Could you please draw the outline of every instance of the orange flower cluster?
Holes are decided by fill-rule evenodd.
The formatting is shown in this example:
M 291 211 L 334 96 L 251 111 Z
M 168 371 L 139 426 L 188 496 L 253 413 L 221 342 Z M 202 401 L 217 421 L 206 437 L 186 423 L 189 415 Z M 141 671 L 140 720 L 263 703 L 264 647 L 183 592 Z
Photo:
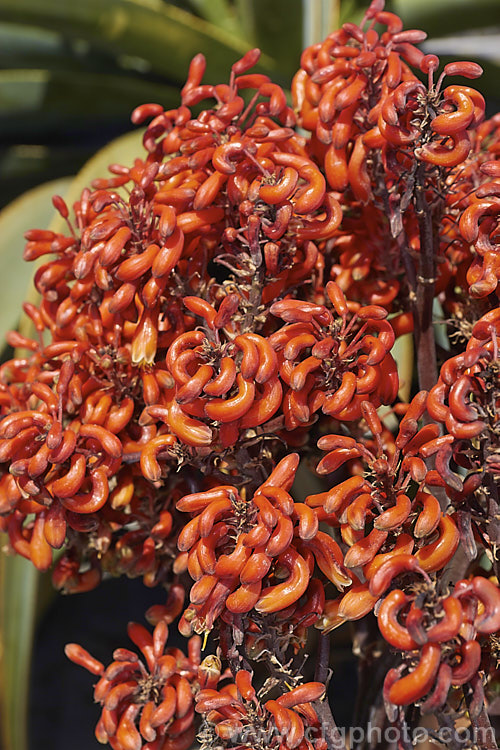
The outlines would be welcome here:
M 321 474 L 331 474 L 349 461 L 355 468 L 353 475 L 326 492 L 308 496 L 305 503 L 319 512 L 321 518 L 340 529 L 342 539 L 347 548 L 343 562 L 347 569 L 362 569 L 362 580 L 353 574 L 353 586 L 339 599 L 327 602 L 321 626 L 329 630 L 348 620 L 357 620 L 372 610 L 378 599 L 371 588 L 371 581 L 389 560 L 414 553 L 414 559 L 425 572 L 441 571 L 453 556 L 459 543 L 459 533 L 452 516 L 442 512 L 438 499 L 428 488 L 437 482 L 436 471 L 428 470 L 424 459 L 429 446 L 440 440 L 437 426 L 432 424 L 419 428 L 418 420 L 425 411 L 427 393 L 423 391 L 415 396 L 402 419 L 396 437 L 384 429 L 373 405 L 366 401 L 361 404 L 363 417 L 373 436 L 372 441 L 358 441 L 347 435 L 325 435 L 318 442 L 318 448 L 329 451 L 318 464 L 317 471 Z
M 189 272 L 205 274 L 207 261 L 211 259 L 234 272 L 240 281 L 251 282 L 256 272 L 260 283 L 246 302 L 249 309 L 255 312 L 261 300 L 267 302 L 288 287 L 308 278 L 318 258 L 318 248 L 310 241 L 329 238 L 340 224 L 341 216 L 339 204 L 327 190 L 324 176 L 307 151 L 306 141 L 294 132 L 295 115 L 287 104 L 284 92 L 265 75 L 246 73 L 259 60 L 260 50 L 252 50 L 233 66 L 229 85 L 200 85 L 205 68 L 203 56 L 196 56 L 192 61 L 187 82 L 183 90 L 183 108 L 166 112 L 158 105 L 141 106 L 133 115 L 134 123 L 156 114 L 146 131 L 144 142 L 152 159 L 163 161 L 158 170 L 158 178 L 163 182 L 155 200 L 161 206 L 173 206 L 159 210 L 179 214 L 182 209 L 191 208 L 186 214 L 187 222 L 177 219 L 177 225 L 191 237 L 189 259 Z M 216 109 L 203 111 L 196 119 L 191 119 L 188 107 L 208 98 L 216 99 Z M 255 92 L 248 107 L 241 94 L 249 88 Z M 165 154 L 173 156 L 164 161 Z M 199 229 L 205 230 L 200 238 Z
M 403 331 L 413 330 L 407 288 L 417 285 L 420 261 L 412 261 L 421 251 L 420 231 L 415 210 L 417 178 L 422 184 L 422 195 L 432 202 L 437 192 L 443 205 L 441 224 L 435 227 L 442 237 L 432 275 L 438 289 L 449 284 L 448 294 L 452 295 L 456 277 L 470 288 L 473 296 L 484 296 L 495 289 L 497 276 L 492 225 L 495 210 L 490 202 L 498 198 L 498 186 L 485 180 L 497 175 L 494 162 L 481 173 L 480 164 L 496 155 L 498 116 L 484 123 L 485 102 L 481 94 L 470 86 L 456 85 L 442 86 L 445 76 L 476 78 L 483 72 L 478 64 L 469 62 L 447 63 L 437 81 L 433 80 L 440 63 L 436 55 L 425 55 L 414 45 L 426 38 L 424 31 L 403 29 L 402 19 L 383 9 L 383 3 L 372 3 L 360 26 L 350 23 L 304 51 L 292 88 L 299 124 L 312 133 L 311 144 L 317 158 L 324 162 L 325 175 L 332 190 L 339 191 L 340 204 L 348 210 L 341 236 L 335 239 L 330 275 L 350 298 L 386 306 L 396 301 L 396 309 L 404 310 Z M 465 208 L 466 214 L 457 232 L 457 224 Z M 485 240 L 477 239 L 480 225 Z M 385 227 L 389 217 L 390 234 Z M 469 251 L 474 242 L 474 257 Z
M 494 242 L 494 233 L 490 231 L 488 242 L 478 240 L 480 226 L 485 233 L 493 220 L 493 212 L 489 214 L 488 222 L 484 223 L 482 211 L 486 209 L 485 201 L 495 200 L 495 162 L 490 160 L 498 153 L 499 119 L 497 115 L 482 122 L 470 132 L 472 148 L 468 158 L 451 171 L 446 181 L 445 206 L 440 228 L 439 263 L 437 269 L 436 293 L 445 291 L 444 305 L 451 307 L 458 297 L 462 303 L 470 302 L 470 298 L 483 299 L 496 288 L 495 261 L 489 243 Z M 477 216 L 477 225 L 474 229 L 474 216 Z M 482 208 L 476 208 L 476 204 L 482 204 Z
M 289 493 L 299 461 L 299 454 L 291 454 L 279 462 L 265 482 L 257 488 L 252 498 L 245 499 L 233 486 L 218 486 L 206 491 L 184 496 L 177 504 L 177 509 L 193 515 L 179 535 L 178 543 L 188 571 L 195 582 L 190 592 L 191 606 L 185 611 L 180 626 L 184 635 L 211 630 L 218 616 L 230 622 L 236 614 L 265 615 L 286 611 L 287 618 L 299 626 L 312 624 L 321 613 L 324 600 L 323 586 L 313 576 L 315 562 L 324 576 L 340 590 L 352 581 L 343 567 L 340 547 L 330 536 L 320 530 L 316 511 L 305 504 L 294 502 Z
M 68 644 L 65 649 L 67 657 L 100 678 L 94 689 L 94 700 L 102 705 L 102 712 L 95 731 L 97 740 L 104 744 L 109 743 L 114 750 L 188 750 L 195 738 L 193 692 L 199 688 L 199 679 L 203 677 L 203 669 L 200 664 L 201 640 L 197 635 L 189 640 L 187 656 L 177 648 L 166 648 L 168 626 L 165 619 L 160 619 L 152 634 L 143 626 L 137 623 L 129 623 L 127 634 L 142 654 L 142 659 L 133 651 L 123 648 L 116 649 L 113 653 L 113 661 L 106 667 L 77 644 Z
M 252 746 L 266 739 L 266 747 L 290 750 L 299 747 L 305 750 L 325 750 L 327 746 L 326 741 L 321 734 L 321 723 L 313 704 L 324 695 L 325 687 L 321 682 L 310 682 L 299 685 L 279 696 L 276 700 L 271 699 L 262 704 L 252 684 L 252 676 L 247 670 L 239 670 L 235 676 L 235 682 L 226 685 L 219 690 L 211 689 L 200 690 L 196 696 L 196 711 L 206 716 L 206 725 L 201 737 L 203 747 L 209 746 L 214 741 L 221 741 L 226 749 Z M 308 736 L 304 737 L 306 728 Z
M 183 442 L 196 447 L 210 446 L 213 439 L 212 429 L 201 421 L 200 417 L 220 424 L 218 435 L 223 449 L 234 445 L 241 432 L 262 424 L 270 419 L 281 406 L 282 388 L 278 378 L 278 361 L 268 339 L 256 333 L 238 333 L 230 323 L 239 305 L 238 295 L 230 294 L 224 298 L 217 311 L 213 306 L 197 297 L 184 297 L 184 304 L 193 313 L 203 318 L 207 332 L 200 329 L 189 331 L 177 337 L 167 351 L 166 365 L 175 383 L 175 390 L 165 418 L 174 434 Z M 146 415 L 157 418 L 162 414 L 162 406 L 146 408 Z
M 49 356 L 42 372 L 40 355 L 35 354 L 32 363 L 17 360 L 4 366 L 4 379 L 12 382 L 3 388 L 4 404 L 18 404 L 17 408 L 2 420 L 0 430 L 1 441 L 0 452 L 2 461 L 9 463 L 9 474 L 4 474 L 0 480 L 3 513 L 9 513 L 9 535 L 16 551 L 31 559 L 39 569 L 46 570 L 52 562 L 51 548 L 59 548 L 64 544 L 68 526 L 74 518 L 74 528 L 85 524 L 84 519 L 101 510 L 108 500 L 114 479 L 122 467 L 123 445 L 117 434 L 122 432 L 132 417 L 134 406 L 132 398 L 111 397 L 91 375 L 87 372 L 87 397 L 83 403 L 82 381 L 71 358 L 56 363 Z M 35 520 L 31 528 L 23 528 L 23 518 L 35 512 Z M 75 401 L 81 409 L 79 415 L 75 415 Z
M 441 63 L 415 46 L 426 37 L 373 0 L 359 26 L 351 22 L 305 51 L 292 85 L 293 110 L 284 91 L 265 74 L 251 72 L 261 53 L 252 49 L 232 66 L 227 84 L 204 83 L 205 59 L 193 58 L 178 108 L 165 111 L 160 104 L 146 103 L 133 111 L 134 124 L 146 123 L 142 152 L 131 166 L 110 165 L 110 174 L 84 190 L 71 211 L 59 196 L 53 202 L 67 226 L 65 233 L 34 229 L 27 233 L 26 260 L 44 259 L 34 275 L 40 302 L 23 306 L 32 324 L 32 338 L 11 331 L 7 342 L 22 351 L 0 366 L 0 530 L 7 532 L 11 549 L 46 571 L 60 548 L 52 579 L 64 593 L 96 587 L 104 574 L 142 576 L 145 585 L 169 588 L 168 599 L 150 612 L 154 635 L 134 624 L 129 631 L 146 662 L 120 648 L 108 669 L 74 645 L 68 655 L 100 676 L 95 698 L 104 706 L 96 735 L 119 750 L 187 748 L 194 735 L 195 708 L 202 717 L 202 750 L 240 748 L 248 731 L 271 732 L 270 748 L 323 748 L 323 736 L 311 740 L 308 731 L 334 725 L 324 696 L 328 674 L 328 633 L 343 623 L 367 618 L 358 632 L 361 657 L 375 612 L 384 649 L 403 652 L 401 664 L 389 671 L 384 688 L 388 722 L 401 726 L 413 717 L 403 707 L 421 700 L 422 713 L 443 706 L 451 686 L 461 689 L 471 716 L 483 721 L 495 665 L 500 569 L 495 553 L 500 542 L 498 306 L 499 116 L 484 122 L 484 97 L 468 85 L 442 85 L 445 77 L 477 78 L 481 67 L 471 62 Z M 417 376 L 407 405 L 399 396 L 405 357 L 395 347 L 398 338 L 413 331 Z M 194 637 L 187 658 L 166 647 L 167 627 L 176 617 L 181 634 Z M 301 660 L 311 625 L 321 632 L 316 676 Z M 218 652 L 200 663 L 198 634 L 218 635 Z M 439 305 L 446 315 L 437 348 L 433 325 Z
M 456 508 L 462 544 L 467 555 L 472 561 L 477 553 L 476 539 L 494 556 L 500 537 L 498 518 L 499 503 L 496 488 L 500 471 L 498 432 L 498 414 L 500 402 L 500 390 L 498 372 L 498 340 L 500 313 L 496 307 L 481 317 L 473 326 L 465 351 L 450 358 L 443 364 L 436 386 L 429 393 L 428 410 L 433 419 L 445 426 L 445 434 L 429 443 L 429 455 L 434 454 L 440 469 L 440 482 Z
M 11 332 L 8 343 L 33 351 L 30 358 L 12 360 L 3 367 L 0 400 L 5 417 L 1 429 L 0 460 L 8 465 L 10 474 L 2 477 L 2 508 L 13 547 L 45 571 L 52 563 L 52 548 L 62 547 L 68 533 L 89 532 L 97 513 L 108 524 L 123 526 L 121 519 L 107 510 L 126 507 L 134 497 L 145 495 L 139 472 L 126 467 L 139 461 L 140 473 L 153 484 L 164 480 L 178 462 L 194 461 L 196 448 L 224 451 L 234 445 L 240 435 L 269 421 L 282 406 L 282 391 L 275 354 L 266 336 L 256 333 L 266 322 L 265 307 L 278 294 L 301 285 L 313 273 L 321 273 L 318 248 L 312 241 L 331 237 L 341 220 L 339 202 L 327 191 L 324 176 L 305 149 L 306 143 L 291 127 L 296 121 L 281 89 L 262 74 L 246 74 L 261 54 L 255 49 L 233 66 L 229 85 L 201 86 L 205 63 L 200 55 L 193 60 L 179 110 L 164 112 L 159 105 L 143 105 L 133 115 L 134 123 L 153 117 L 143 140 L 148 155 L 130 168 L 111 165 L 112 178 L 95 181 L 93 191 L 85 189 L 74 208 L 76 226 L 70 222 L 68 206 L 57 196 L 53 203 L 68 224 L 69 236 L 39 229 L 28 232 L 25 259 L 34 260 L 51 253 L 57 257 L 38 268 L 34 283 L 42 298 L 40 306 L 24 305 L 38 335 L 38 342 Z M 218 105 L 193 119 L 188 106 L 213 97 Z M 232 273 L 221 284 L 209 277 L 209 265 L 215 262 Z M 256 93 L 249 109 L 240 94 L 248 88 Z M 201 316 L 207 334 L 195 327 Z M 99 579 L 96 570 L 84 586 Z M 118 191 L 127 184 L 128 196 Z
M 334 253 L 330 263 L 330 276 L 348 297 L 365 305 L 379 305 L 391 312 L 401 304 L 400 298 L 405 288 L 400 253 L 397 245 L 387 233 L 386 218 L 372 203 L 364 204 L 357 203 L 344 217 L 341 226 L 342 232 L 334 239 Z M 393 317 L 391 324 L 395 325 Z

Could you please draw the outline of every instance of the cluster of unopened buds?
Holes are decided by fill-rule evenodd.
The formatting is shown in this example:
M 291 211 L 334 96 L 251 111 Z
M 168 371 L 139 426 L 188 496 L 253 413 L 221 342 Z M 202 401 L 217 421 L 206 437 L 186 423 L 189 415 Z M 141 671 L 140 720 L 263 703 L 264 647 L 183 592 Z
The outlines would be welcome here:
M 484 721 L 497 676 L 500 595 L 497 550 L 500 544 L 499 311 L 500 116 L 484 120 L 484 97 L 469 85 L 443 83 L 445 77 L 478 78 L 482 69 L 474 62 L 447 63 L 417 49 L 425 33 L 404 29 L 401 19 L 373 0 L 359 26 L 350 22 L 304 52 L 292 86 L 292 107 L 283 89 L 264 74 L 251 72 L 261 53 L 252 49 L 232 66 L 228 84 L 204 84 L 204 56 L 193 58 L 178 108 L 165 111 L 160 104 L 147 103 L 134 110 L 132 122 L 145 125 L 142 152 L 131 167 L 114 164 L 69 208 L 60 196 L 52 199 L 67 231 L 29 230 L 25 260 L 43 260 L 33 278 L 39 301 L 23 304 L 32 334 L 8 333 L 15 356 L 0 365 L 0 530 L 7 534 L 10 548 L 44 572 L 53 566 L 53 583 L 64 593 L 88 591 L 106 575 L 142 576 L 145 585 L 166 587 L 168 600 L 148 612 L 154 632 L 132 623 L 128 633 L 142 655 L 118 648 L 107 668 L 74 643 L 67 647 L 68 656 L 98 677 L 94 695 L 102 707 L 96 738 L 118 750 L 188 750 L 198 729 L 202 750 L 264 747 L 286 750 L 320 750 L 333 745 L 327 697 L 329 632 L 349 621 L 362 621 L 388 657 L 385 684 L 380 681 L 388 722 L 401 726 L 415 717 L 404 707 L 417 703 L 422 713 L 439 712 L 455 690 L 466 700 L 469 721 Z M 313 626 L 322 646 L 315 676 L 302 658 Z M 188 655 L 167 645 L 168 627 L 174 622 L 188 642 Z M 446 345 L 435 348 L 433 314 L 443 310 Z M 409 334 L 413 334 L 419 385 L 407 368 Z M 201 661 L 202 637 L 219 650 Z M 465 716 L 455 696 L 447 706 L 457 719 Z

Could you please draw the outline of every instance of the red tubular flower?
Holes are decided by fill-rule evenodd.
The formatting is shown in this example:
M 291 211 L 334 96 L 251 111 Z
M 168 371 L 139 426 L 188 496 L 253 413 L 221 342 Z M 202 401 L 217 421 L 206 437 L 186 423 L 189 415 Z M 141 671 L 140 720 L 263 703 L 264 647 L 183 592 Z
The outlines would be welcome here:
M 471 203 L 460 216 L 460 232 L 465 241 L 474 245 L 476 255 L 467 273 L 467 280 L 469 284 L 469 293 L 475 297 L 484 297 L 496 290 L 500 272 L 497 256 L 496 241 L 496 230 L 500 205 L 498 196 L 492 191 L 491 196 L 480 199 L 474 195 Z

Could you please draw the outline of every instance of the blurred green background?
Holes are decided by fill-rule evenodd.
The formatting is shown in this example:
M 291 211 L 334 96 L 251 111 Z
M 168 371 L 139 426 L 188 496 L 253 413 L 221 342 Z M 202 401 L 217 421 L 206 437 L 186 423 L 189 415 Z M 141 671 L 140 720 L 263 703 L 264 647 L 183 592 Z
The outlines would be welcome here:
M 33 268 L 21 262 L 24 230 L 33 227 L 47 227 L 54 217 L 49 196 L 58 192 L 74 200 L 83 186 L 104 173 L 109 162 L 130 163 L 140 150 L 140 133 L 115 140 L 131 130 L 130 113 L 139 103 L 158 102 L 167 108 L 176 107 L 191 57 L 202 51 L 207 59 L 207 82 L 227 82 L 230 65 L 248 49 L 257 46 L 264 51 L 258 68 L 288 89 L 303 47 L 323 38 L 343 21 L 360 21 L 369 0 L 125 0 L 0 0 L 0 207 L 7 206 L 0 214 L 0 273 L 2 293 L 0 308 L 0 340 L 17 322 L 22 299 L 26 297 Z M 32 640 L 50 600 L 50 579 L 38 575 L 26 560 L 0 555 L 0 749 L 25 750 L 28 746 L 28 693 Z M 486 70 L 477 86 L 487 97 L 489 116 L 500 108 L 498 85 L 500 70 L 500 0 L 387 0 L 386 7 L 402 16 L 406 28 L 422 28 L 429 34 L 424 50 L 441 55 L 443 64 L 451 59 L 476 59 Z M 89 157 L 112 140 L 111 144 L 88 163 Z M 32 738 L 31 748 L 45 747 Z M 75 636 L 68 627 L 67 641 Z

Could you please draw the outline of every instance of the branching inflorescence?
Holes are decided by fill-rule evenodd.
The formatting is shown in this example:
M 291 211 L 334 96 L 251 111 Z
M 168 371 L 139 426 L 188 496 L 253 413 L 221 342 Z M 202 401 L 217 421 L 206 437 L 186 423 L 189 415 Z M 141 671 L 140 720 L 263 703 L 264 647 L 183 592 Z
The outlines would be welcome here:
M 52 567 L 56 587 L 66 593 L 90 590 L 107 574 L 142 577 L 146 585 L 166 588 L 168 600 L 147 612 L 155 632 L 131 623 L 128 634 L 143 656 L 120 647 L 107 668 L 74 643 L 66 654 L 99 678 L 94 694 L 102 709 L 95 736 L 117 750 L 188 750 L 197 734 L 202 748 L 324 749 L 339 738 L 327 703 L 328 657 L 323 646 L 315 677 L 304 657 L 315 635 L 328 645 L 328 634 L 348 621 L 370 629 L 386 667 L 377 671 L 380 727 L 402 727 L 431 711 L 447 726 L 459 719 L 484 728 L 489 702 L 498 690 L 500 595 L 497 553 L 500 542 L 499 312 L 498 308 L 500 195 L 499 118 L 485 120 L 482 94 L 454 78 L 477 79 L 482 69 L 472 62 L 441 63 L 415 46 L 426 37 L 373 0 L 360 26 L 349 23 L 305 51 L 292 85 L 293 108 L 280 87 L 264 75 L 250 72 L 261 54 L 253 49 L 232 66 L 228 84 L 204 84 L 204 56 L 193 58 L 178 110 L 145 103 L 132 114 L 134 124 L 145 123 L 144 150 L 131 167 L 110 165 L 110 175 L 85 189 L 71 211 L 60 196 L 52 201 L 67 225 L 66 234 L 34 229 L 27 233 L 26 260 L 47 259 L 34 275 L 40 302 L 22 307 L 32 323 L 32 339 L 12 331 L 7 340 L 22 353 L 0 366 L 0 523 L 12 549 L 43 571 Z M 395 344 L 413 337 L 418 373 L 409 404 L 401 396 L 400 355 Z M 433 320 L 437 300 L 446 318 L 448 350 L 435 345 Z M 189 640 L 186 655 L 166 643 L 173 622 Z M 211 632 L 214 653 L 201 658 L 202 642 Z M 370 664 L 370 653 L 358 647 L 359 658 Z M 306 479 L 312 463 L 319 479 Z

